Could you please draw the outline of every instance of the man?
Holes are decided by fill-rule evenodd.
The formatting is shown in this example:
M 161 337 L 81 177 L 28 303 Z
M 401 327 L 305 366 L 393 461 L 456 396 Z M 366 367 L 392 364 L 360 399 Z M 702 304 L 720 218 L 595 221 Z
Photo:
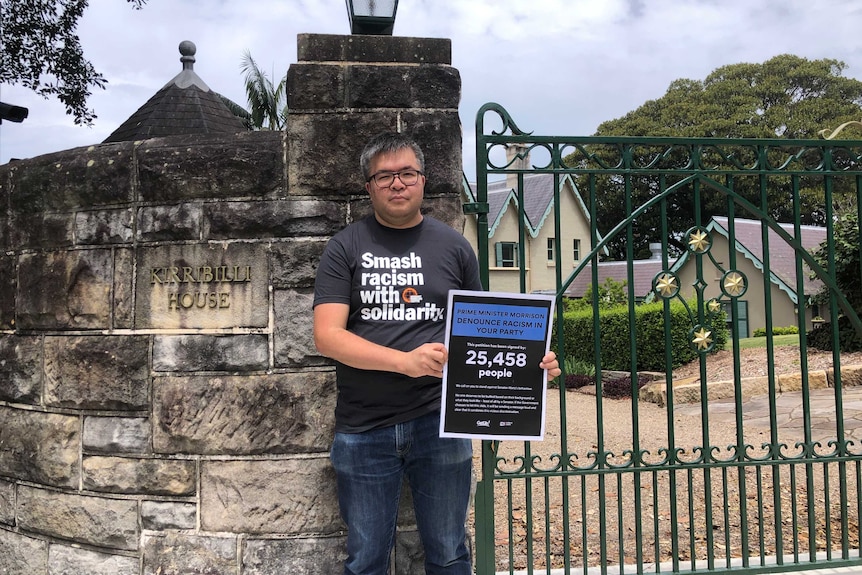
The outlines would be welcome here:
M 349 528 L 344 575 L 383 575 L 388 573 L 403 476 L 410 482 L 417 524 L 425 552 L 427 574 L 469 575 L 472 570 L 465 529 L 472 479 L 472 449 L 470 439 L 438 438 L 443 367 L 448 358 L 444 340 L 446 295 L 450 289 L 481 290 L 477 260 L 468 242 L 451 227 L 420 212 L 425 185 L 424 156 L 418 144 L 400 133 L 384 133 L 370 140 L 359 158 L 374 215 L 350 225 L 332 238 L 323 254 L 316 279 L 314 301 L 314 341 L 320 353 L 337 361 L 336 431 L 330 455 L 336 473 L 340 511 Z M 541 366 L 555 378 L 560 372 L 554 353 L 546 355 Z

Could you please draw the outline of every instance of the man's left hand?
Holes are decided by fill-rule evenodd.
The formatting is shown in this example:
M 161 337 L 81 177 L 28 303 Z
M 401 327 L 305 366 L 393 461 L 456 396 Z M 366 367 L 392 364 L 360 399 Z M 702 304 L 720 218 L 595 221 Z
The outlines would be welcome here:
M 540 363 L 539 367 L 548 371 L 548 379 L 552 380 L 559 376 L 562 372 L 559 366 L 556 354 L 551 350 L 549 353 L 545 355 Z

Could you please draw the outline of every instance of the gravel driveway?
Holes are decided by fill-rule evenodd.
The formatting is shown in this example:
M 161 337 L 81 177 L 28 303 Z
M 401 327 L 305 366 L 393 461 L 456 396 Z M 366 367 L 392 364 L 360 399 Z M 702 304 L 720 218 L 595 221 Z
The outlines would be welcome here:
M 713 445 L 712 456 L 721 461 L 733 461 L 738 443 L 750 446 L 744 451 L 748 461 L 767 456 L 771 437 L 768 418 L 748 417 L 738 438 L 734 410 L 717 402 L 710 407 L 708 428 L 703 429 L 700 405 L 679 406 L 669 421 L 668 410 L 653 403 L 604 399 L 599 406 L 595 396 L 575 391 L 549 391 L 545 440 L 540 442 L 501 442 L 498 452 L 501 470 L 516 471 L 528 455 L 537 470 L 551 470 L 559 464 L 558 453 L 571 453 L 570 466 L 575 469 L 593 467 L 600 440 L 608 465 L 623 465 L 622 474 L 572 473 L 567 480 L 556 476 L 512 480 L 495 482 L 497 563 L 500 570 L 515 569 L 527 566 L 527 547 L 532 547 L 534 567 L 562 567 L 566 554 L 574 565 L 635 563 L 640 552 L 643 562 L 702 559 L 711 548 L 718 560 L 743 555 L 774 554 L 779 546 L 786 552 L 794 546 L 801 552 L 826 548 L 827 532 L 833 548 L 842 541 L 835 522 L 840 518 L 837 464 L 813 466 L 808 474 L 803 464 L 785 465 L 773 475 L 774 466 L 728 464 L 705 471 L 695 465 L 640 473 L 630 464 L 632 448 L 641 450 L 646 464 L 663 462 L 671 437 L 682 462 L 694 462 L 703 455 L 698 446 Z M 732 355 L 721 351 L 709 357 L 708 382 L 732 372 Z M 758 375 L 765 365 L 765 350 L 744 350 L 740 363 L 744 368 L 743 377 Z M 782 422 L 775 431 L 777 439 L 786 443 L 781 453 L 790 456 L 800 455 L 795 445 L 801 433 Z M 776 348 L 778 371 L 792 371 L 798 364 L 798 349 Z M 832 367 L 830 354 L 809 354 L 809 369 Z M 856 505 L 852 505 L 848 519 L 851 547 L 858 547 Z M 847 486 L 850 502 L 862 498 L 851 476 Z M 842 357 L 842 366 L 862 362 L 861 353 Z M 566 430 L 564 439 L 561 427 L 560 403 L 565 400 Z M 862 390 L 856 390 L 861 400 L 849 408 L 862 410 Z M 764 398 L 759 398 L 761 415 L 768 405 Z M 562 529 L 570 529 L 568 550 Z M 478 470 L 480 449 L 477 441 L 475 452 Z M 690 377 L 683 368 L 676 377 Z

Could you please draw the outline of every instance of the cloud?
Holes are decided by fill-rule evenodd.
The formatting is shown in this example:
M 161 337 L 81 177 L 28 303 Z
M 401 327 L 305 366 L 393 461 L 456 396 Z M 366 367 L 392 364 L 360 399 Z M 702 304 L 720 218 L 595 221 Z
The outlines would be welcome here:
M 718 66 L 742 62 L 760 62 L 786 52 L 813 59 L 829 57 L 846 61 L 845 75 L 862 79 L 862 46 L 857 40 L 862 8 L 856 0 L 618 0 L 468 0 L 401 0 L 394 30 L 400 36 L 451 38 L 453 63 L 462 77 L 462 98 L 459 111 L 464 131 L 464 169 L 472 179 L 475 151 L 473 132 L 477 110 L 487 102 L 500 102 L 524 130 L 543 135 L 589 135 L 603 122 L 623 115 L 647 101 L 661 97 L 674 79 L 702 79 Z M 151 0 L 138 12 L 122 0 L 91 0 L 78 29 L 86 55 L 109 82 L 107 90 L 95 92 L 89 103 L 99 116 L 93 129 L 75 127 L 58 102 L 46 101 L 19 87 L 0 86 L 0 98 L 30 107 L 30 117 L 22 124 L 0 124 L 0 163 L 101 141 L 181 69 L 177 47 L 182 40 L 192 40 L 197 46 L 195 70 L 211 88 L 240 104 L 246 103 L 240 67 L 243 52 L 247 49 L 272 79 L 284 74 L 295 60 L 298 33 L 347 34 L 349 30 L 344 0 L 257 0 L 253 3 L 236 0 Z

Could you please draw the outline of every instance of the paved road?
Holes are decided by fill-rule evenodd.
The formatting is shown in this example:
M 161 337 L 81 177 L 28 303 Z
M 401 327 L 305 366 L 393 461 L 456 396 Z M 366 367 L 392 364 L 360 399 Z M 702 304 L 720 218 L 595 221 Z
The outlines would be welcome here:
M 816 442 L 836 438 L 836 410 L 834 388 L 812 390 L 809 395 L 810 415 L 812 437 Z M 805 414 L 801 392 L 787 392 L 779 394 L 775 399 L 776 413 L 776 420 L 785 440 L 803 440 Z M 844 431 L 846 438 L 862 441 L 862 387 L 844 388 L 842 399 Z M 756 396 L 743 401 L 742 406 L 744 426 L 770 429 L 769 396 Z M 735 406 L 733 400 L 712 400 L 709 404 L 710 421 L 716 423 L 723 421 L 731 423 L 735 420 Z M 685 415 L 698 415 L 700 411 L 700 404 L 675 405 L 674 412 Z

